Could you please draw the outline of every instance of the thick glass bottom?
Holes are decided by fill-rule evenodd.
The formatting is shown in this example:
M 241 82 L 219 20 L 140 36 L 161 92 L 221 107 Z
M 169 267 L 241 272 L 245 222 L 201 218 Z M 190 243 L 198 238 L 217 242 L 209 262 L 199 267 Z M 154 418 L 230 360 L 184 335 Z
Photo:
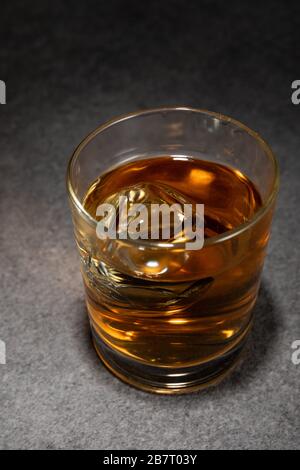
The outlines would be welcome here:
M 148 365 L 135 360 L 124 355 L 114 350 L 103 341 L 92 327 L 92 336 L 94 345 L 98 355 L 104 364 L 113 374 L 126 383 L 139 389 L 149 392 L 160 394 L 179 394 L 195 392 L 217 384 L 230 374 L 240 361 L 246 340 L 251 328 L 251 323 L 244 332 L 239 343 L 235 345 L 232 349 L 225 354 L 207 362 L 183 368 L 174 368 Z

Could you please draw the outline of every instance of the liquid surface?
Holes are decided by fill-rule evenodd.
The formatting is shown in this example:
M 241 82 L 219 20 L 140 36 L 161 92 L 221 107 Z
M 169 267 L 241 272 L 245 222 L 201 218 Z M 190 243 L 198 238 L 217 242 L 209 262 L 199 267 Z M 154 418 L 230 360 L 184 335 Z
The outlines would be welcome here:
M 83 228 L 77 239 L 82 258 L 83 274 L 86 289 L 88 309 L 94 333 L 111 348 L 144 363 L 161 366 L 177 367 L 206 362 L 231 350 L 241 339 L 251 320 L 251 310 L 257 294 L 259 274 L 261 269 L 268 236 L 268 224 L 263 223 L 254 229 L 226 241 L 206 246 L 198 251 L 155 249 L 146 243 L 141 250 L 137 243 L 126 244 L 120 240 L 99 241 L 89 228 Z M 130 196 L 132 202 L 191 202 L 204 204 L 205 228 L 205 237 L 209 238 L 223 233 L 236 227 L 250 219 L 261 206 L 261 198 L 253 183 L 239 171 L 216 163 L 191 158 L 162 156 L 130 162 L 102 175 L 92 184 L 84 198 L 84 208 L 96 219 L 96 210 L 101 203 L 109 202 L 117 206 L 119 194 Z
M 201 203 L 205 205 L 204 215 L 205 219 L 205 238 L 221 234 L 238 226 L 250 219 L 261 205 L 261 198 L 255 187 L 249 179 L 244 176 L 241 172 L 213 162 L 181 157 L 159 157 L 145 160 L 138 160 L 119 167 L 112 171 L 100 177 L 91 187 L 85 196 L 84 205 L 92 217 L 96 218 L 96 211 L 99 204 L 108 202 L 116 205 L 120 195 L 127 196 L 129 201 L 146 204 L 151 203 Z

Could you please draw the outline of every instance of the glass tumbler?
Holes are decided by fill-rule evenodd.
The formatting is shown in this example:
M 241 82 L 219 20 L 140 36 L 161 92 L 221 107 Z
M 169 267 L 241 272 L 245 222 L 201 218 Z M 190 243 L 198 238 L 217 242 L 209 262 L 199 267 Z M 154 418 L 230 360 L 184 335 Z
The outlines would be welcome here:
M 87 308 L 95 350 L 108 369 L 123 381 L 146 391 L 168 394 L 176 394 L 198 390 L 217 383 L 233 369 L 239 360 L 252 325 L 252 310 L 257 297 L 278 186 L 278 168 L 272 150 L 258 134 L 236 120 L 214 112 L 183 107 L 168 107 L 141 111 L 117 118 L 102 125 L 84 139 L 72 155 L 67 172 L 67 187 L 85 290 Z M 251 217 L 242 219 L 238 225 L 221 233 L 205 238 L 203 248 L 188 251 L 183 243 L 175 244 L 158 240 L 126 239 L 105 240 L 97 237 L 96 230 L 98 219 L 90 214 L 84 203 L 87 192 L 101 176 L 122 165 L 167 156 L 183 162 L 187 156 L 232 169 L 239 178 L 249 179 L 259 194 L 261 205 Z M 215 203 L 221 209 L 228 194 Z M 169 176 L 175 181 L 181 175 L 177 173 Z M 215 190 L 213 183 L 209 191 L 212 198 Z M 131 177 L 138 173 L 133 164 Z

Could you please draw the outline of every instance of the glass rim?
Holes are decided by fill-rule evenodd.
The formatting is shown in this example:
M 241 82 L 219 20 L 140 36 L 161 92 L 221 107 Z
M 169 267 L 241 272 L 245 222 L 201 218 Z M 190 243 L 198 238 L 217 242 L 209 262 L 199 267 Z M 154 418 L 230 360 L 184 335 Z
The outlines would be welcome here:
M 164 112 L 189 111 L 187 112 L 198 113 L 212 117 L 224 122 L 230 123 L 243 130 L 258 142 L 265 153 L 272 163 L 274 168 L 274 177 L 272 185 L 272 189 L 268 197 L 261 207 L 253 215 L 250 219 L 234 228 L 215 236 L 205 239 L 203 248 L 209 245 L 214 245 L 230 239 L 244 232 L 256 224 L 265 214 L 272 205 L 277 195 L 279 187 L 279 167 L 274 153 L 268 143 L 261 137 L 259 133 L 253 130 L 238 120 L 223 114 L 200 108 L 196 108 L 185 106 L 164 106 L 155 108 L 146 109 L 120 115 L 105 122 L 92 131 L 81 141 L 72 154 L 67 167 L 66 180 L 67 191 L 71 200 L 79 210 L 83 218 L 90 224 L 97 225 L 97 221 L 88 213 L 77 196 L 72 184 L 71 170 L 73 166 L 80 154 L 83 148 L 101 132 L 121 122 L 149 114 Z M 173 249 L 177 250 L 184 247 L 185 243 L 183 242 L 177 244 L 158 240 L 138 239 L 136 240 L 126 239 L 121 240 L 122 244 L 146 245 L 149 247 Z

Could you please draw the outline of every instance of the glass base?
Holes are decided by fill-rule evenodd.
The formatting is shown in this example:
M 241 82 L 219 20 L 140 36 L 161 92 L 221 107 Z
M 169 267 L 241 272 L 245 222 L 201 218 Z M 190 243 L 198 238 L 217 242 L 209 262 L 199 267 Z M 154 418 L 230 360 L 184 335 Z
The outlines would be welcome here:
M 179 394 L 195 392 L 217 384 L 230 374 L 240 361 L 246 340 L 251 328 L 250 324 L 244 333 L 240 342 L 232 349 L 222 356 L 213 359 L 208 362 L 183 368 L 174 368 L 154 366 L 145 364 L 132 359 L 114 350 L 100 339 L 92 327 L 92 336 L 94 345 L 97 353 L 104 364 L 114 375 L 124 382 L 136 388 L 149 392 L 160 394 Z

